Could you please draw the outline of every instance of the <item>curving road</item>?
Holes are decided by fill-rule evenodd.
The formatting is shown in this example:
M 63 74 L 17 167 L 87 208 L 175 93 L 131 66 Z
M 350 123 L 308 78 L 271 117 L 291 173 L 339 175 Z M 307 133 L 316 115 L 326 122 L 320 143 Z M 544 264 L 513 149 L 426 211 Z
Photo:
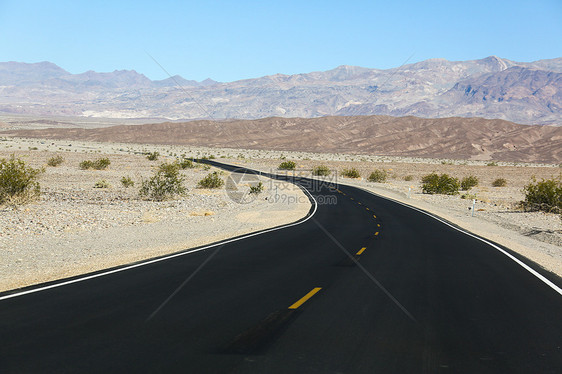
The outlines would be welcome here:
M 559 279 L 538 269 L 539 277 L 493 246 L 417 210 L 352 187 L 315 184 L 305 178 L 296 180 L 311 192 L 311 200 L 326 203 L 314 205 L 309 217 L 290 227 L 270 231 L 167 258 L 67 282 L 42 285 L 46 289 L 0 295 L 0 373 L 53 372 L 311 373 L 560 373 L 562 369 L 562 297 Z

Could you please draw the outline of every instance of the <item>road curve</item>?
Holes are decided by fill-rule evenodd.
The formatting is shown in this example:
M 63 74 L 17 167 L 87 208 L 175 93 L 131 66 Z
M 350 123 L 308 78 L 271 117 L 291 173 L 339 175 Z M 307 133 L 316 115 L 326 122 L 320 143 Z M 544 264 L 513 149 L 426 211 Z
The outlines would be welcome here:
M 414 209 L 350 186 L 322 184 L 306 179 L 294 179 L 310 192 L 313 200 L 322 202 L 308 219 L 293 226 L 207 247 L 190 253 L 112 272 L 25 294 L 0 294 L 0 373 L 44 372 L 318 373 L 559 373 L 562 366 L 562 298 L 557 290 L 490 245 Z

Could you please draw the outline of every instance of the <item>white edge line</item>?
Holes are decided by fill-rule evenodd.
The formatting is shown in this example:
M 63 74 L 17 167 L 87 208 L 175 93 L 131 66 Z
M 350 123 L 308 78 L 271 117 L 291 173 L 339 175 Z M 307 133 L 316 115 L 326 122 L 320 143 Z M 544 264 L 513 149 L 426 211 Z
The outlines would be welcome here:
M 218 246 L 227 244 L 263 234 L 294 226 L 299 225 L 307 221 L 314 216 L 318 208 L 318 204 L 316 200 L 309 191 L 297 184 L 293 183 L 307 194 L 312 200 L 314 204 L 314 209 L 310 215 L 303 220 L 253 233 L 247 234 L 237 238 L 229 239 L 203 247 L 189 251 L 173 254 L 155 259 L 142 262 L 112 270 L 99 273 L 54 284 L 4 296 L 0 297 L 0 301 L 50 289 L 63 286 L 88 280 L 128 270 L 139 267 L 148 265 L 162 261 L 190 254 L 205 250 Z
M 402 202 L 391 198 L 380 195 L 374 192 L 361 187 L 343 184 L 347 186 L 356 188 L 381 198 L 389 200 L 422 213 L 458 231 L 483 242 L 489 245 L 502 253 L 514 261 L 529 272 L 556 291 L 558 294 L 562 295 L 562 289 L 545 277 L 532 268 L 503 249 L 489 241 L 453 225 L 442 219 L 438 216 Z

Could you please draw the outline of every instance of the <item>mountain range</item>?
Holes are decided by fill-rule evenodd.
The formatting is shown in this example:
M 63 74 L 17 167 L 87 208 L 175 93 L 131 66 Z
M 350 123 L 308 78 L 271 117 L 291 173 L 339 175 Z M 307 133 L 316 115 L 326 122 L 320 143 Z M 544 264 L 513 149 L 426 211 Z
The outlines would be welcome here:
M 562 125 L 562 58 L 525 62 L 518 62 L 491 56 L 483 59 L 466 61 L 449 61 L 442 59 L 433 59 L 384 70 L 352 66 L 340 66 L 332 70 L 291 75 L 278 74 L 232 82 L 217 82 L 210 79 L 199 82 L 176 75 L 163 80 L 154 81 L 133 70 L 119 70 L 109 73 L 87 72 L 79 74 L 72 74 L 50 62 L 31 63 L 11 62 L 0 63 L 0 113 L 115 118 L 161 118 L 173 120 L 208 119 L 252 119 L 276 116 L 310 118 L 328 116 L 356 116 L 361 115 L 414 116 L 427 118 L 450 117 L 478 117 L 509 120 L 516 123 Z

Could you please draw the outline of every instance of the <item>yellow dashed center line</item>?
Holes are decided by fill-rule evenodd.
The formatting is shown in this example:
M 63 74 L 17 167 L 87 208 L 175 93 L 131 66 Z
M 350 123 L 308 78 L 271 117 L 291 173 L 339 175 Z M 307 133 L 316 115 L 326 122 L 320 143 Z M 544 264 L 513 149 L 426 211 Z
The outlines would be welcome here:
M 352 197 L 349 198 L 352 200 L 354 200 L 354 198 Z
M 319 287 L 317 287 L 313 289 L 303 297 L 299 300 L 290 306 L 289 309 L 296 309 L 298 308 L 313 296 L 319 291 L 322 289 Z
M 366 210 L 369 211 L 370 210 L 367 206 Z
M 366 249 L 366 247 L 364 247 L 360 249 L 356 254 L 357 255 L 361 255 Z
M 362 203 L 360 202 L 357 203 L 360 205 L 362 205 Z
M 375 231 L 375 236 L 378 236 L 379 234 L 378 230 L 376 233 Z
M 377 227 L 381 227 L 381 225 L 379 224 L 377 224 Z
M 372 216 L 376 219 L 378 217 L 375 215 Z

